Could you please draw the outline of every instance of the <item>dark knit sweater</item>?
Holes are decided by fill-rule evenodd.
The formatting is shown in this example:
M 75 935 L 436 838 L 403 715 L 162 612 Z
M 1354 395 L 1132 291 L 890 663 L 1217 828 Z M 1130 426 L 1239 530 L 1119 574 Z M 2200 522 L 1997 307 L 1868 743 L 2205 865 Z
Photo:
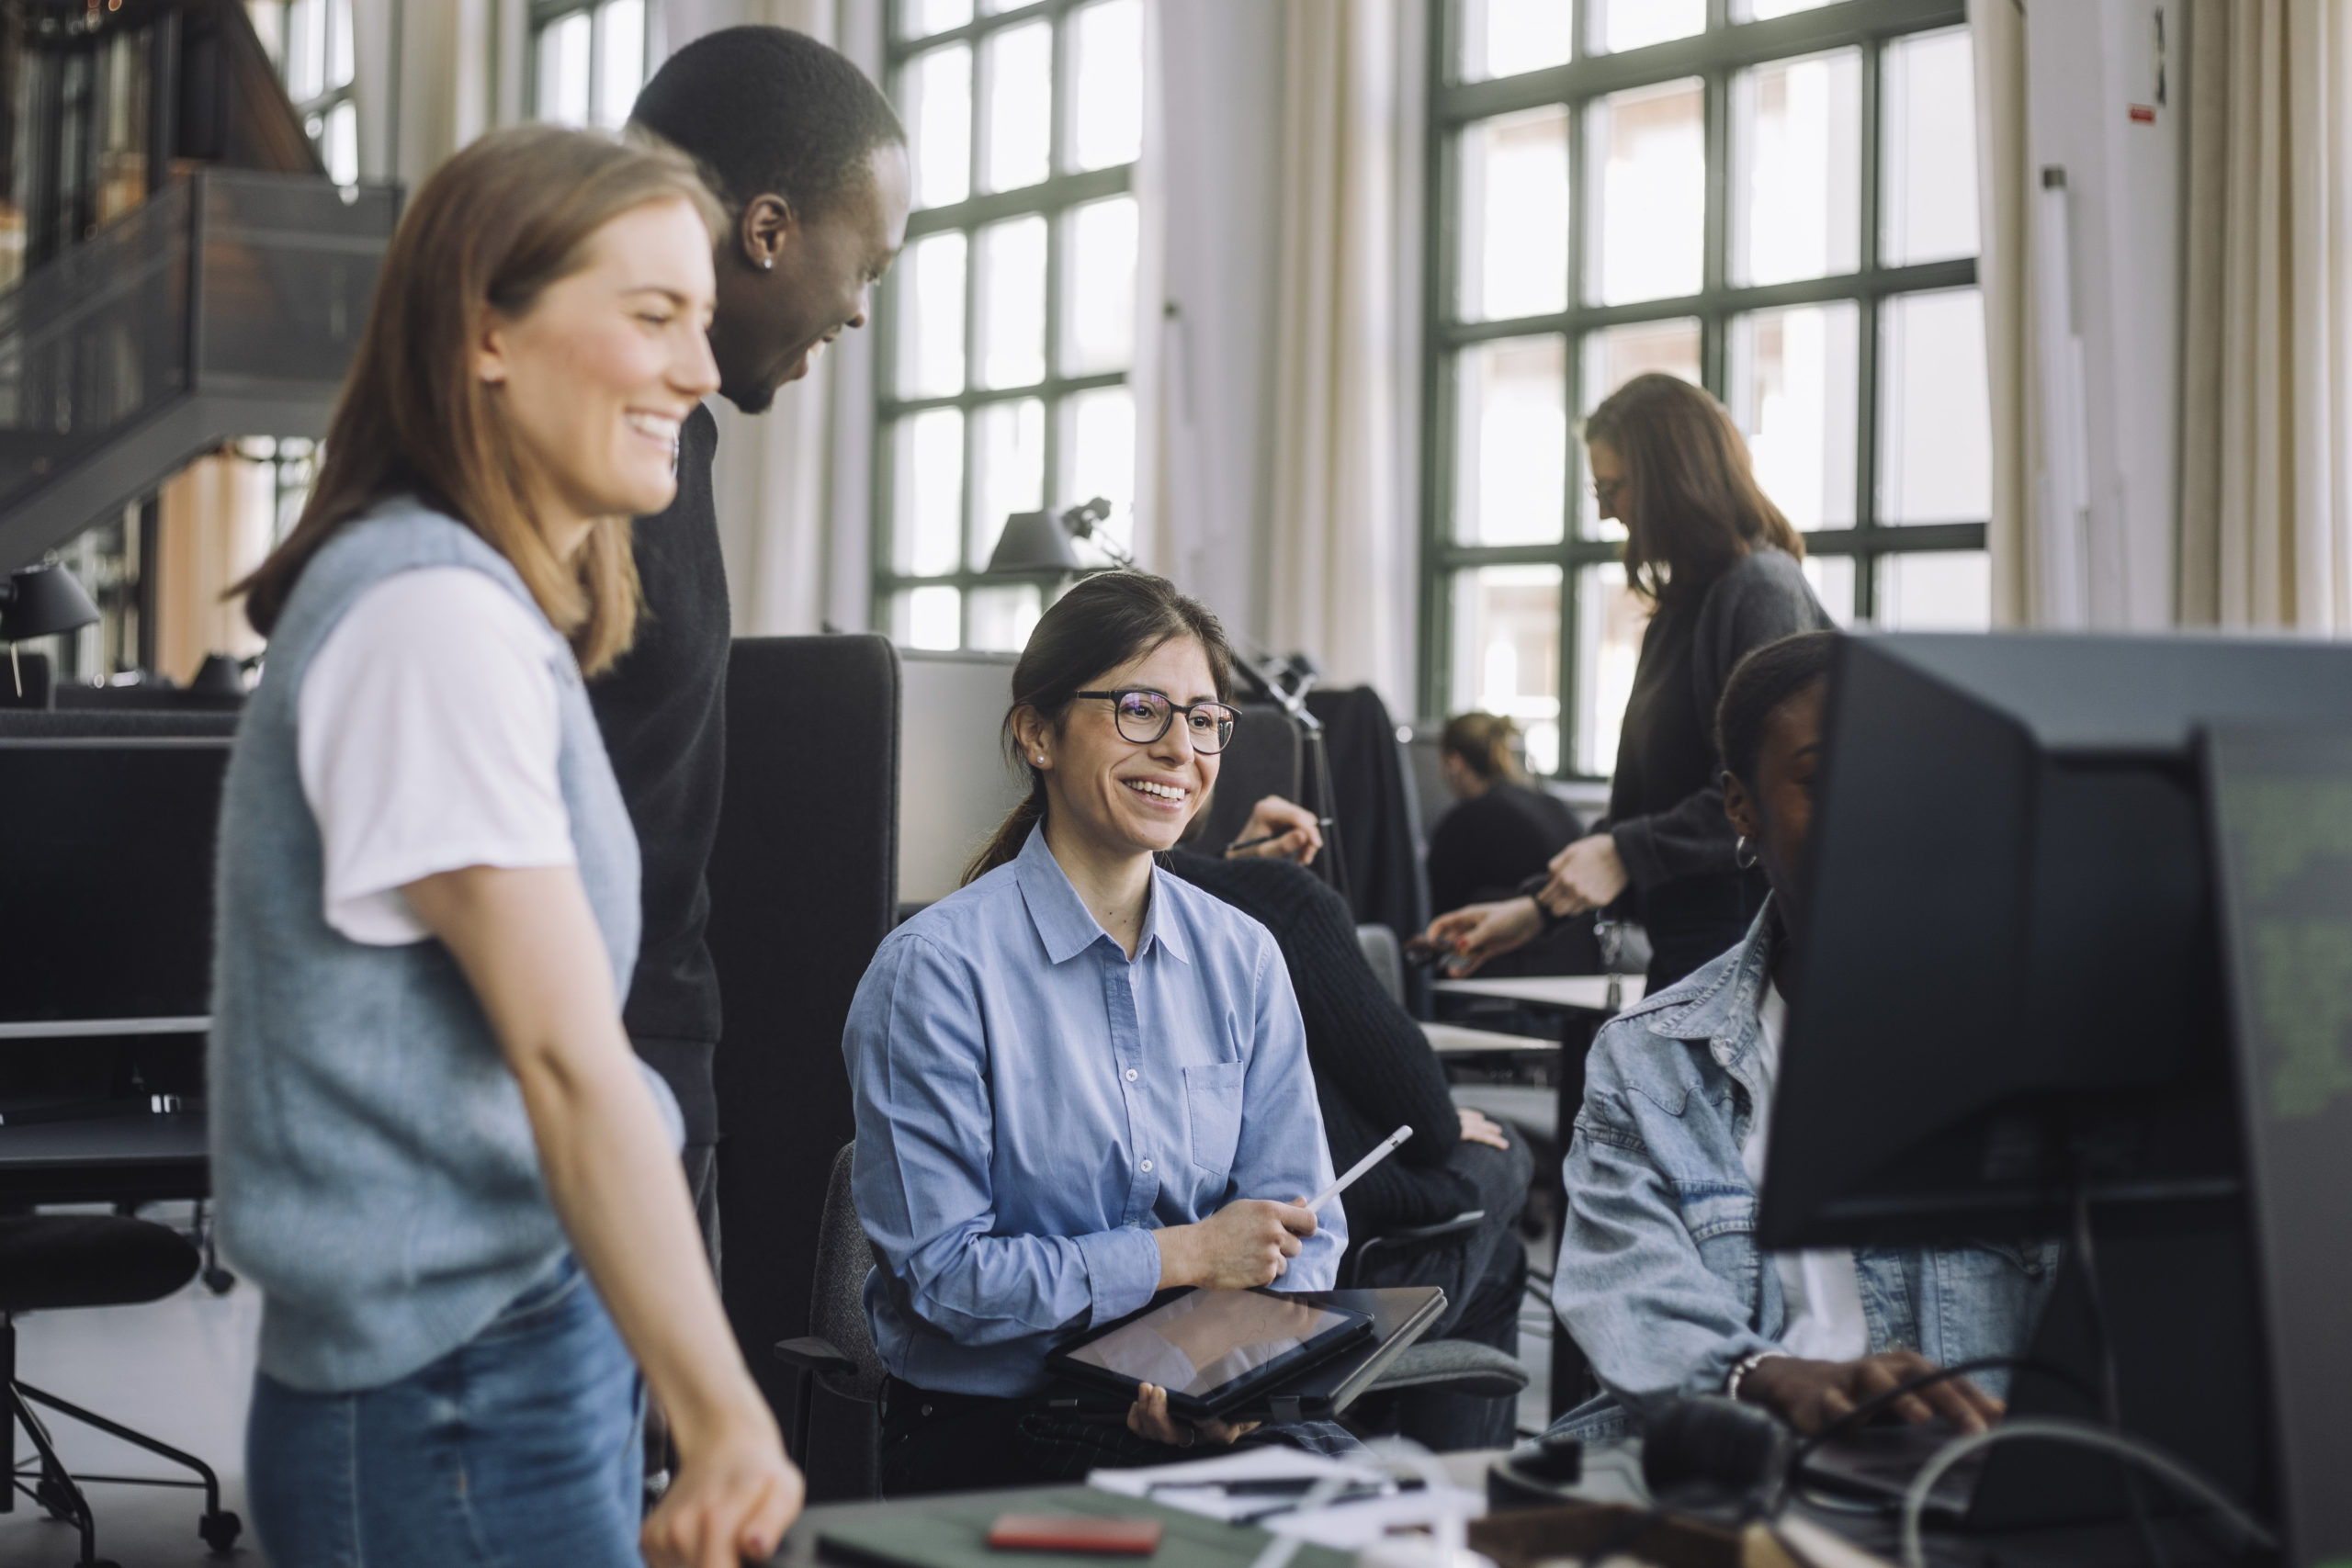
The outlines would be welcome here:
M 677 494 L 664 513 L 636 520 L 631 533 L 644 605 L 630 652 L 588 689 L 603 738 L 640 844 L 643 931 L 635 975 L 624 1008 L 624 1022 L 640 1055 L 662 1075 L 679 1102 L 692 1145 L 714 1142 L 718 1133 L 711 1060 L 720 1032 L 719 986 L 704 937 L 710 906 L 705 874 L 718 824 L 725 757 L 725 680 L 731 640 L 730 609 L 711 487 L 717 423 L 707 408 L 697 406 L 681 427 Z
M 1172 872 L 1266 925 L 1284 955 L 1303 1018 L 1309 1056 L 1335 1172 L 1348 1168 L 1401 1124 L 1412 1125 L 1414 1136 L 1349 1190 L 1343 1204 L 1354 1241 L 1406 1226 L 1435 1223 L 1477 1205 L 1470 1180 L 1445 1167 L 1460 1138 L 1460 1122 L 1439 1062 L 1416 1021 L 1389 998 L 1357 946 L 1352 916 L 1344 899 L 1310 872 L 1285 861 L 1254 858 L 1223 859 L 1181 852 L 1170 857 Z

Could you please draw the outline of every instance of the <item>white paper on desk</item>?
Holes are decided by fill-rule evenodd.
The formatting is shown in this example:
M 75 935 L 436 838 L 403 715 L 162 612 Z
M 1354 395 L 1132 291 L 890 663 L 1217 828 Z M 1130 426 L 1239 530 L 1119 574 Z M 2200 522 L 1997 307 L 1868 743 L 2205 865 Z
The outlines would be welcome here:
M 1269 1531 L 1340 1551 L 1361 1551 L 1385 1537 L 1401 1531 L 1431 1529 L 1442 1516 L 1452 1515 L 1466 1519 L 1483 1517 L 1487 1507 L 1483 1495 L 1458 1487 L 1408 1492 L 1336 1505 L 1314 1511 L 1281 1515 L 1257 1521 Z M 1154 1500 L 1168 1501 L 1167 1495 L 1159 1494 Z
M 1315 1480 L 1326 1477 L 1378 1484 L 1393 1478 L 1376 1466 L 1349 1463 L 1297 1449 L 1267 1446 L 1182 1463 L 1136 1469 L 1093 1471 L 1088 1477 L 1088 1485 L 1118 1495 L 1148 1498 L 1165 1506 L 1223 1520 L 1243 1517 L 1280 1505 L 1287 1499 L 1261 1494 L 1235 1495 L 1216 1492 L 1216 1485 L 1241 1481 Z

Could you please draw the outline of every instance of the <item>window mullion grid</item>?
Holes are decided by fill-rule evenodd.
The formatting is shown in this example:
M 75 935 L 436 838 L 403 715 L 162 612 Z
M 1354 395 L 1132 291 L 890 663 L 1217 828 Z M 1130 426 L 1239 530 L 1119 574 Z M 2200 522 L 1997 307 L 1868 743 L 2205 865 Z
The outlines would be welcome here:
M 1451 680 L 1452 574 L 1441 566 L 1442 548 L 1453 534 L 1452 504 L 1457 464 L 1453 355 L 1438 325 L 1450 320 L 1458 292 L 1456 278 L 1461 218 L 1458 187 L 1460 127 L 1433 121 L 1424 147 L 1424 185 L 1435 220 L 1425 230 L 1422 279 L 1425 344 L 1422 366 L 1423 462 L 1421 466 L 1419 680 L 1420 712 L 1442 712 L 1451 705 L 1443 684 Z M 1429 99 L 1434 105 L 1448 81 L 1461 45 L 1453 0 L 1426 0 L 1429 38 L 1439 42 L 1424 63 Z
M 1579 774 L 1581 726 L 1577 702 L 1582 614 L 1580 551 L 1583 494 L 1588 479 L 1583 440 L 1573 435 L 1567 442 L 1561 543 L 1558 554 L 1561 578 L 1555 679 L 1559 705 L 1559 742 L 1555 752 L 1555 777 L 1572 777 Z M 1571 104 L 1567 118 L 1569 179 L 1568 299 L 1572 320 L 1586 299 L 1590 219 L 1597 187 L 1589 160 L 1588 104 Z M 1564 410 L 1571 433 L 1579 428 L 1586 405 L 1584 335 L 1571 327 L 1564 332 Z M 1591 0 L 1578 0 L 1585 13 L 1576 20 L 1589 32 Z
M 1047 232 L 1045 318 L 1046 387 L 1054 388 L 1063 379 L 1065 367 L 1063 338 L 1066 248 L 1071 242 L 1070 203 L 1064 203 L 1046 213 Z M 1061 11 L 1053 12 L 1050 79 L 1049 178 L 1057 180 L 1068 174 L 1072 130 L 1067 85 L 1073 78 L 1066 67 L 1065 51 L 1077 47 Z M 1065 500 L 1060 491 L 1063 396 L 1049 392 L 1044 395 L 1039 495 L 1048 511 L 1059 507 Z
M 1878 528 L 1880 380 L 1879 339 L 1885 296 L 1874 290 L 1863 295 L 1857 310 L 1858 366 L 1854 578 L 1852 614 L 1857 620 L 1873 620 L 1877 612 L 1875 535 Z M 1875 277 L 1882 265 L 1881 192 L 1883 123 L 1881 87 L 1882 45 L 1876 38 L 1863 41 L 1860 70 L 1861 167 L 1860 174 L 1860 264 L 1864 278 Z

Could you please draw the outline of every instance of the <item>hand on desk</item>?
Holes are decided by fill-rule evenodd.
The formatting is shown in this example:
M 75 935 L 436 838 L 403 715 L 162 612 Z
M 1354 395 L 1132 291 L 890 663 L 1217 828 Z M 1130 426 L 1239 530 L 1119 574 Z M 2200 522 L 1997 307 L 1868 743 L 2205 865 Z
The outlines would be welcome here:
M 1543 932 L 1542 917 L 1533 897 L 1521 897 L 1496 902 L 1471 904 L 1441 916 L 1431 922 L 1423 940 L 1446 953 L 1439 963 L 1448 976 L 1457 977 L 1474 974 L 1487 960 L 1519 948 Z
M 1213 1289 L 1244 1289 L 1272 1284 L 1286 1271 L 1288 1260 L 1301 1253 L 1304 1239 L 1317 1233 L 1317 1218 L 1301 1199 L 1286 1204 L 1265 1200 L 1239 1200 L 1221 1209 L 1206 1221 L 1152 1231 L 1162 1257 L 1161 1290 L 1187 1285 Z
M 1231 1424 L 1213 1419 L 1194 1423 L 1178 1420 L 1169 1409 L 1167 1390 L 1154 1384 L 1138 1384 L 1138 1397 L 1128 1412 L 1127 1426 L 1132 1432 L 1150 1439 L 1180 1448 L 1191 1448 L 1202 1443 L 1217 1447 L 1228 1446 L 1261 1425 L 1254 1421 Z
M 1758 1361 L 1738 1382 L 1738 1398 L 1773 1410 L 1802 1434 L 1812 1435 L 1870 1399 L 1937 1370 L 1936 1363 L 1912 1350 L 1878 1353 L 1850 1361 L 1834 1362 L 1776 1355 Z M 1982 1432 L 1998 1421 L 2006 1406 L 1963 1377 L 1953 1377 L 1929 1385 L 1894 1403 L 1889 1412 L 1904 1422 L 1917 1424 L 1941 1415 L 1962 1433 Z

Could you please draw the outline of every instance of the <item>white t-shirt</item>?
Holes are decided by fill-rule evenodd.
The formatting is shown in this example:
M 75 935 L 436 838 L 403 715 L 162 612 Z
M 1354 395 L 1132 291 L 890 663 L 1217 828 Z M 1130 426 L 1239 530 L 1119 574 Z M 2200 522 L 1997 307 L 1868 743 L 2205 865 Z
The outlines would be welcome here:
M 1780 1280 L 1786 1307 L 1785 1325 L 1779 1343 L 1789 1354 L 1804 1359 L 1842 1361 L 1858 1359 L 1868 1352 L 1868 1331 L 1852 1251 L 1847 1248 L 1824 1248 L 1768 1254 Z M 1741 1153 L 1743 1165 L 1753 1190 L 1762 1193 L 1771 1108 L 1788 1008 L 1777 987 L 1770 981 L 1759 1010 L 1760 1026 L 1756 1062 L 1758 1096 Z
M 576 860 L 558 773 L 561 733 L 555 658 L 570 655 L 549 626 L 497 581 L 471 568 L 427 568 L 401 572 L 368 587 L 349 607 L 313 657 L 297 696 L 298 755 L 300 783 L 323 840 L 325 919 L 353 942 L 386 947 L 415 942 L 428 936 L 400 889 L 430 874 L 476 865 L 520 868 L 574 864 Z

